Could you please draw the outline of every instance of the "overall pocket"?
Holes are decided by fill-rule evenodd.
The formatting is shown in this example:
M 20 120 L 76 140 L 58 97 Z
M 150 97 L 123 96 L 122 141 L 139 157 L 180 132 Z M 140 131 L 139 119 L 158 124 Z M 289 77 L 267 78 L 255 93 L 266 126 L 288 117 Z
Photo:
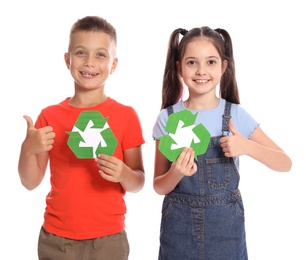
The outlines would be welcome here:
M 218 157 L 220 158 L 206 159 L 207 177 L 208 181 L 208 185 L 213 189 L 225 189 L 229 183 L 230 179 L 230 158 L 226 157 Z

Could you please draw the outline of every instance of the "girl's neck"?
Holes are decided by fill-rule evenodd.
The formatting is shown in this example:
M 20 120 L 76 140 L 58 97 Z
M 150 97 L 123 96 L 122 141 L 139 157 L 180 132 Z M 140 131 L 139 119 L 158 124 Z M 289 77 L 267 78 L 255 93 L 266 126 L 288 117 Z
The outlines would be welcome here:
M 185 107 L 191 110 L 209 110 L 214 109 L 218 106 L 219 102 L 219 98 L 215 96 L 213 97 L 215 98 L 205 99 L 201 98 L 197 99 L 198 98 L 192 98 L 188 97 L 183 103 Z

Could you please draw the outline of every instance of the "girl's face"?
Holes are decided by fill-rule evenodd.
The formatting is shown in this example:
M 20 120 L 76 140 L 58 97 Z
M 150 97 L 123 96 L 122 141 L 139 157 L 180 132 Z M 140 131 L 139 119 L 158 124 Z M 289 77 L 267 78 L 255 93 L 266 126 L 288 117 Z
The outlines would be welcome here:
M 116 50 L 115 44 L 109 35 L 102 32 L 89 32 L 81 31 L 74 34 L 70 43 L 69 53 L 65 53 L 65 61 L 67 66 L 70 71 L 72 76 L 74 79 L 76 88 L 90 90 L 104 87 L 105 82 L 110 74 L 112 74 L 117 65 L 117 58 L 115 58 Z
M 215 96 L 216 87 L 220 81 L 222 75 L 225 70 L 227 65 L 227 61 L 222 62 L 219 54 L 217 50 L 211 42 L 211 41 L 205 38 L 196 38 L 196 39 L 188 43 L 186 47 L 185 53 L 181 61 L 177 63 L 179 73 L 189 90 L 189 95 L 194 97 L 201 95 L 211 94 Z

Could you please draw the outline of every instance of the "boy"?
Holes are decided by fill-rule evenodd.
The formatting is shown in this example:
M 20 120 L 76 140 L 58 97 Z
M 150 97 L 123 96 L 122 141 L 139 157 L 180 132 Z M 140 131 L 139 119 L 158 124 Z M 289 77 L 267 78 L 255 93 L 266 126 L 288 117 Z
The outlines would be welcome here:
M 102 18 L 94 16 L 87 16 L 77 21 L 71 28 L 68 52 L 64 56 L 65 62 L 74 80 L 74 95 L 55 105 L 43 108 L 34 125 L 30 116 L 23 116 L 27 122 L 27 132 L 26 137 L 21 147 L 18 169 L 22 185 L 29 190 L 35 189 L 41 182 L 49 162 L 51 189 L 46 198 L 46 209 L 38 243 L 38 251 L 39 259 L 106 259 L 119 260 L 128 259 L 129 246 L 125 229 L 125 221 L 126 206 L 123 198 L 126 192 L 137 192 L 141 190 L 144 184 L 144 171 L 141 147 L 144 142 L 141 125 L 137 114 L 133 108 L 119 103 L 105 94 L 104 88 L 109 75 L 115 71 L 118 61 L 116 54 L 117 37 L 115 28 Z

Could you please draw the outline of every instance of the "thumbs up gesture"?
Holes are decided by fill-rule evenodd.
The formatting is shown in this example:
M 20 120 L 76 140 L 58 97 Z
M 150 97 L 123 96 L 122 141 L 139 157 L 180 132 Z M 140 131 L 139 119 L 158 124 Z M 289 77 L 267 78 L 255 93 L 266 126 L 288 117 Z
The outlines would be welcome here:
M 46 126 L 39 129 L 36 129 L 33 123 L 33 121 L 30 116 L 25 115 L 24 118 L 26 120 L 27 124 L 27 132 L 26 137 L 24 141 L 24 146 L 25 146 L 28 153 L 35 154 L 44 153 L 42 152 L 50 151 L 53 147 L 53 146 L 55 135 L 51 126 Z
M 228 157 L 233 157 L 242 155 L 246 154 L 248 144 L 248 140 L 237 131 L 232 122 L 230 119 L 229 124 L 229 128 L 232 134 L 233 135 L 229 136 L 221 137 L 220 140 L 221 146 L 225 156 Z

